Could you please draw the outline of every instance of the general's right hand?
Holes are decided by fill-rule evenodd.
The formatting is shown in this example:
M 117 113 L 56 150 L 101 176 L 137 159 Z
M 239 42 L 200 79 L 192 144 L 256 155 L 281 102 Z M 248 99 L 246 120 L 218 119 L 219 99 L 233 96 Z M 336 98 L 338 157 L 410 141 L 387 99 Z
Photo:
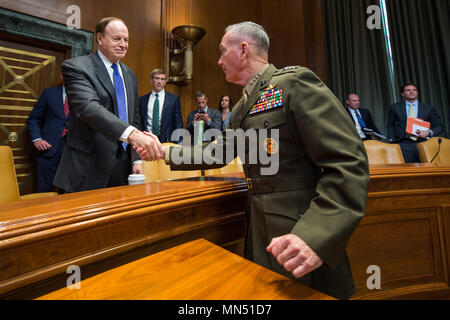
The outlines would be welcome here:
M 35 148 L 40 151 L 44 151 L 49 150 L 52 146 L 45 140 L 40 139 L 42 140 L 38 140 L 34 142 L 33 143 Z

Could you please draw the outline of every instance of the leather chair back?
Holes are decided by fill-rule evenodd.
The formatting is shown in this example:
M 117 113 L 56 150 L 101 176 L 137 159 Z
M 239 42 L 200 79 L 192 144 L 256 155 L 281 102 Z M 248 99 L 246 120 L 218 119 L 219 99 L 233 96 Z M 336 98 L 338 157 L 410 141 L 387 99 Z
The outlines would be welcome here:
M 405 163 L 402 152 L 399 144 L 391 144 L 378 141 L 374 140 L 366 140 L 363 142 L 368 156 L 369 164 L 394 164 Z
M 15 168 L 13 160 L 13 155 L 10 146 L 0 146 L 0 171 L 2 176 L 0 180 L 0 203 L 9 202 L 20 200 L 20 197 L 17 180 Z
M 450 164 L 450 139 L 439 137 L 433 137 L 426 141 L 418 144 L 417 145 L 418 150 L 422 163 L 430 163 L 434 157 L 433 163 L 443 163 Z M 441 139 L 440 149 L 439 151 L 439 145 L 438 140 Z M 439 153 L 437 155 L 438 149 Z

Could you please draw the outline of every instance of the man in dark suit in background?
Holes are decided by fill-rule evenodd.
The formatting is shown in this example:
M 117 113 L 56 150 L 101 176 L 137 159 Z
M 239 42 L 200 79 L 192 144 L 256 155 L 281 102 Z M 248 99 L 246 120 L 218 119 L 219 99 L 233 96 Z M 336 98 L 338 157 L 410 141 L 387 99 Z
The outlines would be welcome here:
M 200 125 L 204 125 L 203 129 L 200 131 L 205 132 L 209 129 L 215 129 L 221 131 L 222 125 L 222 121 L 220 112 L 216 109 L 210 108 L 207 105 L 208 99 L 205 93 L 201 91 L 198 91 L 195 96 L 196 101 L 199 109 L 193 111 L 189 114 L 187 118 L 186 129 L 190 132 L 191 136 L 191 144 L 195 144 L 199 142 L 195 139 L 198 134 L 198 129 Z M 206 138 L 203 133 L 203 137 L 202 141 L 213 141 L 215 137 L 213 135 L 210 140 Z
M 371 114 L 369 110 L 364 108 L 360 108 L 360 100 L 359 96 L 353 93 L 350 93 L 347 98 L 346 103 L 347 105 L 346 110 L 350 117 L 353 121 L 358 132 L 362 140 L 367 140 L 371 138 L 363 132 L 363 128 L 369 129 L 377 133 L 380 132 L 379 131 L 374 122 L 372 118 Z
M 411 82 L 402 86 L 401 91 L 401 95 L 405 100 L 392 105 L 389 110 L 387 126 L 389 139 L 396 141 L 400 144 L 405 162 L 412 163 L 421 162 L 416 143 L 425 142 L 429 137 L 438 136 L 442 131 L 442 126 L 441 119 L 435 108 L 431 105 L 425 104 L 418 101 L 418 93 L 417 86 Z M 430 122 L 430 130 L 418 130 L 412 135 L 406 132 L 407 122 L 408 117 L 417 118 Z
M 139 106 L 142 125 L 142 130 L 151 132 L 159 138 L 160 142 L 172 142 L 177 143 L 180 141 L 171 139 L 172 132 L 183 127 L 183 123 L 181 111 L 180 101 L 178 96 L 164 90 L 167 81 L 165 72 L 160 69 L 154 69 L 151 74 L 152 92 L 149 93 L 139 98 Z
M 68 128 L 69 109 L 67 105 L 67 97 L 63 85 L 45 89 L 38 100 L 29 116 L 27 123 L 28 130 L 33 144 L 37 151 L 36 155 L 37 179 L 37 192 L 50 192 L 54 191 L 53 180 L 62 154 L 65 146 Z
M 127 184 L 127 177 L 129 173 L 142 173 L 142 163 L 134 163 L 131 169 L 131 145 L 143 148 L 153 155 L 158 155 L 161 147 L 157 138 L 152 135 L 147 135 L 135 128 L 141 128 L 138 104 L 138 91 L 136 74 L 119 60 L 125 57 L 128 47 L 128 30 L 121 18 L 109 17 L 101 20 L 96 27 L 96 39 L 98 46 L 98 51 L 88 56 L 77 57 L 66 61 L 62 64 L 62 71 L 71 113 L 69 124 L 70 133 L 55 177 L 54 184 L 68 192 L 72 192 L 86 190 L 118 186 Z M 133 158 L 138 159 L 137 155 L 133 152 Z

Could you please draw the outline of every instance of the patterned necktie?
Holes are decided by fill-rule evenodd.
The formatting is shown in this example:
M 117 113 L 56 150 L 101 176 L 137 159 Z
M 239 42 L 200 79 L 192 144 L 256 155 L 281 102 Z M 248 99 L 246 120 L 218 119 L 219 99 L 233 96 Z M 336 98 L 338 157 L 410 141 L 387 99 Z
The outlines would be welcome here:
M 69 113 L 68 100 L 68 96 L 66 95 L 64 102 L 64 111 L 65 117 L 67 120 Z M 67 134 L 68 130 L 65 126 L 65 128 L 63 130 L 61 137 L 63 137 Z
M 355 110 L 355 113 L 358 121 L 362 129 L 363 128 L 367 128 L 367 127 L 358 110 Z
M 159 137 L 160 133 L 159 126 L 159 100 L 157 92 L 155 95 L 155 100 L 153 106 L 152 126 L 152 130 L 153 134 Z
M 125 91 L 123 81 L 118 69 L 118 67 L 116 64 L 112 64 L 111 68 L 114 70 L 113 75 L 114 84 L 116 96 L 118 111 L 119 118 L 128 124 L 128 120 L 126 106 L 126 102 Z M 127 147 L 127 143 L 123 142 L 122 145 L 124 149 L 125 151 Z
M 413 106 L 414 105 L 410 103 L 408 106 L 409 108 L 408 112 L 408 116 L 412 118 L 416 118 Z

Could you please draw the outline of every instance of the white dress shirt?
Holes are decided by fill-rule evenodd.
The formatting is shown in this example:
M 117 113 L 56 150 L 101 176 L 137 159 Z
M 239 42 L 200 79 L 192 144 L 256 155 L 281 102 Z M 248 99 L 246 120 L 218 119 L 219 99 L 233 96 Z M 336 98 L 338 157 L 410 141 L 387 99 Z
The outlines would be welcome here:
M 361 117 L 362 119 L 362 117 L 358 110 L 355 110 L 351 108 L 348 108 L 352 116 L 357 130 L 359 134 L 362 139 L 366 138 L 366 136 L 363 132 L 359 122 L 356 115 L 356 112 L 358 112 Z
M 112 64 L 101 52 L 102 51 L 98 50 L 98 53 L 101 59 L 104 64 L 112 82 L 114 88 L 114 80 L 113 76 L 114 70 L 111 68 Z M 121 142 L 127 142 L 128 144 L 128 137 L 131 132 L 136 128 L 130 125 L 126 129 L 122 134 L 120 138 Z M 118 67 L 118 70 L 122 78 L 125 91 L 125 93 L 127 92 L 126 90 L 126 86 L 122 71 L 119 63 L 116 63 Z M 129 119 L 128 114 L 128 107 L 126 107 L 127 114 L 127 118 Z M 125 95 L 126 103 L 128 103 L 127 99 L 127 95 L 126 93 Z

